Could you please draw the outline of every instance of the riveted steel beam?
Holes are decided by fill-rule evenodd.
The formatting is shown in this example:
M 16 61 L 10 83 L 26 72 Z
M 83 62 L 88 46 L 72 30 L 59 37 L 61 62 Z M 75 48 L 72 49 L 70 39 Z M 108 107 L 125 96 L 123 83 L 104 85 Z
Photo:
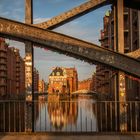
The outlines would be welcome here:
M 25 73 L 26 90 L 27 93 L 30 92 L 31 89 L 32 95 L 32 120 L 31 118 L 32 122 L 32 128 L 31 126 L 29 127 L 33 129 L 32 130 L 33 133 L 34 131 L 34 97 L 35 99 L 34 92 L 34 50 L 32 42 L 28 41 L 26 41 L 25 44 L 25 57 L 30 57 L 30 60 L 27 61 L 30 61 L 31 65 L 31 66 L 25 64 L 25 69 L 29 69 L 31 68 L 30 74 L 32 74 L 29 76 L 33 77 L 31 79 L 31 83 L 28 82 L 29 75 L 26 74 L 28 73 Z M 25 0 L 25 23 L 28 24 L 33 24 L 33 0 Z M 28 127 L 27 130 L 29 130 Z
M 35 24 L 33 25 L 44 29 L 53 29 L 66 23 L 74 19 L 86 14 L 90 12 L 107 4 L 109 4 L 109 1 L 107 0 L 91 0 L 83 4 L 81 4 L 81 5 L 74 8 L 57 16 L 52 18 L 49 20 L 48 21 L 37 24 Z
M 140 60 L 140 49 L 138 49 L 134 51 L 126 54 L 127 55 L 136 59 Z
M 33 25 L 44 29 L 53 29 L 62 25 L 77 18 L 90 12 L 97 9 L 98 8 L 100 8 L 105 5 L 110 4 L 114 2 L 113 0 L 91 0 L 78 6 L 72 9 L 57 16 L 56 16 L 45 22 L 40 23 L 36 24 Z M 125 6 L 128 7 L 134 8 L 136 9 L 140 9 L 140 1 L 138 0 L 129 1 L 125 0 L 124 3 Z
M 23 41 L 27 40 L 39 44 L 44 45 L 44 48 L 48 48 L 56 50 L 65 54 L 72 54 L 75 58 L 79 57 L 92 63 L 96 62 L 107 65 L 138 77 L 140 77 L 140 62 L 137 60 L 120 53 L 117 53 L 104 48 L 102 48 L 94 44 L 84 41 L 68 36 L 62 34 L 47 30 L 42 29 L 29 25 L 11 20 L 0 18 L 0 35 L 3 36 L 19 39 Z

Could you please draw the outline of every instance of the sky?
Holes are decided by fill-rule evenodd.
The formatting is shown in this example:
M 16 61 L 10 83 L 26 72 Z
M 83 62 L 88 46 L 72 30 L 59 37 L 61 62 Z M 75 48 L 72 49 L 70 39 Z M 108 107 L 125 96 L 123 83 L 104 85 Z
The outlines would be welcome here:
M 35 47 L 34 51 L 35 61 L 34 59 L 35 66 L 39 72 L 40 74 L 40 79 L 45 79 L 43 80 L 48 81 L 48 77 L 52 70 L 52 67 L 58 66 L 67 67 L 75 67 L 78 71 L 78 78 L 79 80 L 83 80 L 92 76 L 92 75 L 95 71 L 95 65 L 91 65 L 87 63 L 77 59 L 60 54 L 47 50 L 42 49 Z M 103 27 L 103 18 L 105 14 L 106 11 L 110 9 L 110 4 L 109 6 L 105 6 L 89 13 L 66 24 L 55 29 L 53 30 L 57 32 L 58 32 L 84 40 L 100 45 L 99 39 L 100 37 L 100 31 Z M 87 1 L 88 0 L 33 0 L 33 13 L 34 23 L 39 23 L 47 20 L 62 13 Z M 24 0 L 0 0 L 0 16 L 22 22 L 24 22 L 25 16 L 25 7 Z M 20 53 L 23 58 L 25 55 L 25 48 L 24 43 L 18 42 L 11 40 L 6 40 L 10 45 L 11 47 L 15 47 L 19 49 L 20 49 Z

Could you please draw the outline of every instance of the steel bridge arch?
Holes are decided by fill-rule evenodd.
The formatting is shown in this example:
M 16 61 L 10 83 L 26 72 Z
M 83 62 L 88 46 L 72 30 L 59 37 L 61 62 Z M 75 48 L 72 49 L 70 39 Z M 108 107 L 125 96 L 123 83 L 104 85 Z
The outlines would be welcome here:
M 139 77 L 140 77 L 140 61 L 137 60 L 123 54 L 118 53 L 98 46 L 94 44 L 81 40 L 65 35 L 58 33 L 52 31 L 46 30 L 36 27 L 15 21 L 3 18 L 0 18 L 0 34 L 1 36 L 13 38 L 17 40 L 23 41 L 23 42 L 27 40 L 35 43 L 43 45 L 44 48 L 48 47 L 51 49 L 61 52 L 65 54 L 68 54 L 76 58 L 81 58 L 91 63 L 100 63 L 106 65 L 133 75 Z

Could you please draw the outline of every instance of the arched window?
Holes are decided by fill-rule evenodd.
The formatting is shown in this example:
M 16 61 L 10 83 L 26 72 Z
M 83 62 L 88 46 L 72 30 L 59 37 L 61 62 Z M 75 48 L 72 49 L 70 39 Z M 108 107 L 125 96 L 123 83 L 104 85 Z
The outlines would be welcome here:
M 58 75 L 56 76 L 60 76 L 60 72 L 55 73 Z

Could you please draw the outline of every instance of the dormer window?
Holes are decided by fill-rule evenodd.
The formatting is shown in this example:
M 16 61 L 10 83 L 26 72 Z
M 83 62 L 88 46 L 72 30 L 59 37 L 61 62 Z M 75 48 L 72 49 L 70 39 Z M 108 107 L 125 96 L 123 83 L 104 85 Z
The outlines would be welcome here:
M 57 72 L 56 75 L 59 76 L 60 76 L 60 72 Z

